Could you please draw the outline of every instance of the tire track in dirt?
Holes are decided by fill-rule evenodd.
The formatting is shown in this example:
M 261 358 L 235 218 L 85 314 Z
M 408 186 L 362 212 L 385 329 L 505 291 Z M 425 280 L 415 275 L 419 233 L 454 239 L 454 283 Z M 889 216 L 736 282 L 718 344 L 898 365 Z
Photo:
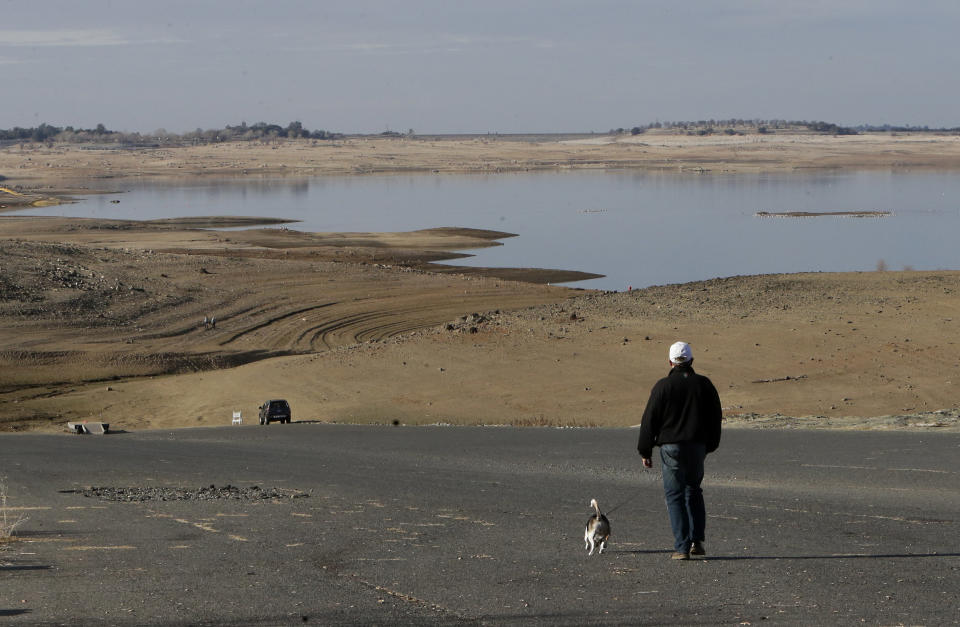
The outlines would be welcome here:
M 422 298 L 391 298 L 363 299 L 364 310 L 329 319 L 304 330 L 298 338 L 297 346 L 306 339 L 310 350 L 324 350 L 349 344 L 383 340 L 420 330 L 436 327 L 478 308 L 484 310 L 498 292 L 490 290 L 473 293 L 467 298 L 451 298 L 442 307 L 421 305 Z M 354 301 L 344 306 L 354 306 L 359 301 Z M 390 307 L 387 299 L 395 301 Z
M 196 332 L 202 328 L 202 322 L 181 324 L 185 316 L 181 313 L 175 315 L 180 326 L 150 334 L 142 335 L 140 339 L 163 339 L 178 338 Z M 228 321 L 242 315 L 251 315 L 251 312 L 257 309 L 257 306 L 245 306 L 245 307 L 221 315 L 219 319 L 224 322 Z M 185 318 L 201 320 L 202 308 L 197 306 L 197 313 L 187 316 Z M 275 308 L 274 306 L 269 308 L 262 308 L 259 313 Z
M 421 299 L 387 294 L 381 296 L 354 298 L 287 310 L 277 307 L 269 318 L 251 324 L 232 333 L 217 344 L 222 348 L 235 347 L 241 342 L 249 342 L 262 349 L 300 352 L 328 350 L 346 345 L 387 339 L 407 333 L 438 326 L 472 309 L 473 304 L 485 304 L 493 293 L 480 292 L 465 299 L 453 299 L 441 307 L 423 305 Z
M 354 343 L 385 339 L 426 326 L 435 326 L 438 322 L 423 323 L 422 319 L 411 318 L 408 314 L 415 312 L 416 308 L 383 310 L 363 312 L 331 320 L 304 333 L 301 337 L 310 336 L 309 345 L 316 350 L 319 344 L 328 349 L 347 343 Z M 343 338 L 342 342 L 332 338 Z
M 300 309 L 275 316 L 236 333 L 220 343 L 221 346 L 228 346 L 242 339 L 248 339 L 263 347 L 269 347 L 273 350 L 316 351 L 327 350 L 349 344 L 389 338 L 408 332 L 441 324 L 441 320 L 415 314 L 429 309 L 421 307 L 395 308 L 383 308 L 372 302 L 373 308 L 360 311 L 341 311 L 340 315 L 320 316 L 310 316 L 304 314 L 316 314 L 323 309 L 325 313 L 331 313 L 328 308 L 343 305 L 341 302 L 321 306 Z
M 219 342 L 219 346 L 226 346 L 257 332 L 266 329 L 275 329 L 277 325 L 289 321 L 291 318 L 340 304 L 336 302 L 331 302 L 285 312 L 253 325 L 234 333 L 225 339 Z M 293 348 L 297 342 L 294 342 L 289 348 Z M 289 333 L 283 333 L 284 336 Z

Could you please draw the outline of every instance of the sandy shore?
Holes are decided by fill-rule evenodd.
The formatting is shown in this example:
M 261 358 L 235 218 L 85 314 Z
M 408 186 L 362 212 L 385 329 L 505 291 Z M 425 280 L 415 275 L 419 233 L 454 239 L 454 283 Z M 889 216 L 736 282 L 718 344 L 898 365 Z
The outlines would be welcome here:
M 313 234 L 253 225 L 248 231 L 218 231 L 240 220 L 126 222 L 17 217 L 0 215 L 0 430 L 61 429 L 68 420 L 101 420 L 126 429 L 228 424 L 235 409 L 254 423 L 258 404 L 276 396 L 290 399 L 295 420 L 420 424 L 629 425 L 637 424 L 650 385 L 666 371 L 666 347 L 678 338 L 694 344 L 698 370 L 714 378 L 732 425 L 958 430 L 958 272 L 887 272 L 740 277 L 621 293 L 601 293 L 530 283 L 563 278 L 523 269 L 467 270 L 427 266 L 462 249 L 494 244 L 507 233 L 451 229 L 403 233 Z M 155 177 L 316 175 L 373 172 L 485 172 L 545 168 L 641 168 L 696 173 L 806 170 L 812 168 L 960 168 L 960 141 L 955 137 L 919 136 L 769 136 L 698 138 L 650 134 L 633 137 L 590 137 L 561 141 L 518 141 L 495 137 L 453 140 L 384 139 L 129 150 L 17 146 L 0 149 L 0 203 L 10 209 L 88 186 L 101 177 Z
M 356 138 L 333 141 L 296 140 L 271 143 L 228 143 L 184 147 L 127 149 L 123 148 L 25 144 L 0 149 L 0 175 L 12 182 L 42 191 L 84 187 L 87 181 L 119 177 L 273 176 L 302 176 L 413 172 L 437 173 L 464 172 L 488 173 L 550 169 L 603 169 L 622 168 L 681 173 L 710 173 L 783 172 L 875 168 L 883 169 L 960 168 L 960 136 L 927 134 L 913 135 L 868 134 L 838 137 L 812 134 L 724 135 L 700 137 L 653 131 L 637 136 L 623 135 L 570 138 L 490 136 L 453 139 L 423 138 Z

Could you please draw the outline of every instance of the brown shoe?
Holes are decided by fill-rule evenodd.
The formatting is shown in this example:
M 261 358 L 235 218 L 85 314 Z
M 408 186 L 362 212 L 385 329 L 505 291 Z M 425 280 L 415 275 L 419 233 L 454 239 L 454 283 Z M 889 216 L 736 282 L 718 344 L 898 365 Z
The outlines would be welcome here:
M 690 551 L 690 556 L 705 556 L 706 552 L 702 542 L 696 541 L 692 544 Z
M 690 560 L 690 554 L 685 552 L 681 552 L 677 551 L 679 552 L 674 552 L 671 556 L 671 560 Z

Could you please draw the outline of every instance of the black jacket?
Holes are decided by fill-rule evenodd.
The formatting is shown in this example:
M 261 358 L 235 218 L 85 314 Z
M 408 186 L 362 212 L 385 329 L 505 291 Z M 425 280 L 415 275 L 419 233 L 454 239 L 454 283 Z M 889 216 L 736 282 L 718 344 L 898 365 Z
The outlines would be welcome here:
M 697 442 L 705 444 L 708 453 L 717 450 L 720 441 L 722 413 L 719 395 L 709 378 L 695 373 L 691 365 L 673 367 L 668 376 L 658 381 L 653 388 L 642 418 L 637 450 L 643 458 L 651 458 L 653 446 L 670 443 L 687 442 Z

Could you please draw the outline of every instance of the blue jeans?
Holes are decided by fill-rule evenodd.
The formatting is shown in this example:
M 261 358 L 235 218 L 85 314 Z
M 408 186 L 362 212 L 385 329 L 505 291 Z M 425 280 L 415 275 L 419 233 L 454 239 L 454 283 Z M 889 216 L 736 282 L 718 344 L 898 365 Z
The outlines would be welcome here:
M 684 553 L 688 553 L 693 542 L 702 542 L 705 537 L 705 506 L 701 487 L 704 471 L 704 462 L 706 454 L 705 445 L 700 443 L 684 442 L 661 445 L 662 470 L 665 499 L 675 540 L 675 551 Z

